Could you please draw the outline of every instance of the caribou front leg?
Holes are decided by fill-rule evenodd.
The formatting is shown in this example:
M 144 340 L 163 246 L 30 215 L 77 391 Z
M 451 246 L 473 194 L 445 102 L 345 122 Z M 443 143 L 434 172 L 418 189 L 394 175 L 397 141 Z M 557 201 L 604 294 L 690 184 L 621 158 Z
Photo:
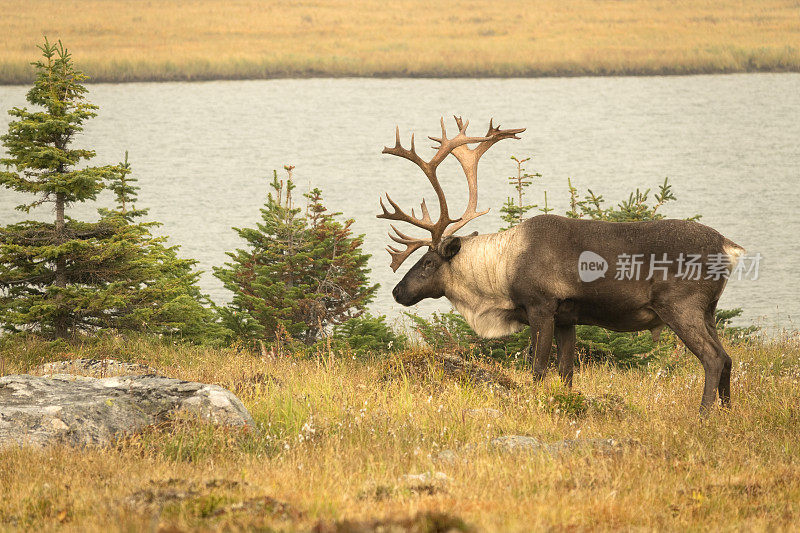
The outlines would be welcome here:
M 529 361 L 533 366 L 535 379 L 540 382 L 546 375 L 552 343 L 554 328 L 554 320 L 553 316 L 542 316 L 529 312 L 528 317 L 529 324 L 531 328 L 531 349 L 529 353 Z
M 569 325 L 567 326 L 559 326 L 555 327 L 555 334 L 557 347 L 558 359 L 559 373 L 562 380 L 568 387 L 572 386 L 573 373 L 576 341 L 575 325 Z

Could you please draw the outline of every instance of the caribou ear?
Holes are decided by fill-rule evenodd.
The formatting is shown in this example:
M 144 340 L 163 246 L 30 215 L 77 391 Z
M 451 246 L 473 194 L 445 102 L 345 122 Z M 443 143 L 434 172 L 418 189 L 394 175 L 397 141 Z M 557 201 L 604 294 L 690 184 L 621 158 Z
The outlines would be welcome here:
M 446 260 L 450 260 L 460 251 L 461 247 L 461 237 L 446 237 L 442 242 L 439 247 L 439 254 Z

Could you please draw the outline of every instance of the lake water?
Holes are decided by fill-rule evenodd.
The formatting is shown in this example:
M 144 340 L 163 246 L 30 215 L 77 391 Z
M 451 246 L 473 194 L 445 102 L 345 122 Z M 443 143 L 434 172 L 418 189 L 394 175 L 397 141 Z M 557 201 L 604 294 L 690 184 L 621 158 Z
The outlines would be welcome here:
M 89 99 L 100 106 L 100 115 L 90 123 L 77 143 L 97 150 L 96 164 L 118 162 L 127 150 L 141 189 L 139 207 L 147 207 L 184 256 L 198 259 L 203 270 L 202 287 L 219 303 L 230 297 L 209 271 L 226 260 L 225 252 L 241 245 L 231 226 L 249 226 L 257 221 L 272 170 L 295 164 L 299 194 L 313 185 L 323 189 L 328 206 L 356 219 L 355 231 L 366 234 L 365 247 L 372 255 L 372 277 L 382 285 L 372 311 L 398 316 L 401 308 L 391 300 L 390 289 L 416 258 L 410 258 L 397 275 L 388 268 L 386 221 L 376 219 L 379 195 L 387 191 L 404 208 L 415 207 L 424 194 L 432 204 L 435 197 L 421 172 L 408 161 L 379 153 L 384 145 L 394 144 L 394 127 L 399 124 L 405 143 L 412 131 L 421 139 L 439 132 L 439 117 L 458 114 L 471 119 L 471 134 L 482 135 L 491 116 L 504 127 L 527 127 L 521 140 L 499 142 L 481 160 L 479 206 L 493 210 L 464 229 L 492 232 L 500 225 L 499 208 L 511 190 L 505 181 L 516 169 L 509 156 L 534 157 L 527 167 L 544 175 L 529 191 L 530 203 L 541 203 L 544 189 L 556 213 L 563 213 L 568 205 L 567 177 L 581 190 L 591 188 L 615 204 L 637 187 L 654 188 L 669 176 L 679 201 L 664 210 L 671 218 L 703 214 L 702 221 L 763 258 L 758 281 L 730 281 L 720 306 L 745 308 L 744 320 L 794 328 L 800 313 L 798 233 L 800 226 L 800 74 L 749 74 L 681 77 L 421 80 L 322 79 L 90 85 Z M 462 212 L 467 190 L 458 163 L 452 157 L 441 170 L 452 212 Z M 25 218 L 12 208 L 23 200 L 4 189 L 0 193 L 0 225 Z M 0 86 L 0 110 L 23 105 L 26 87 Z M 76 217 L 95 217 L 97 205 L 77 205 L 69 212 Z M 450 309 L 443 300 L 416 306 L 421 312 Z M 52 219 L 50 208 L 40 208 L 35 217 Z M 6 132 L 9 116 L 0 114 L 0 131 Z M 418 150 L 426 159 L 431 152 L 418 140 Z

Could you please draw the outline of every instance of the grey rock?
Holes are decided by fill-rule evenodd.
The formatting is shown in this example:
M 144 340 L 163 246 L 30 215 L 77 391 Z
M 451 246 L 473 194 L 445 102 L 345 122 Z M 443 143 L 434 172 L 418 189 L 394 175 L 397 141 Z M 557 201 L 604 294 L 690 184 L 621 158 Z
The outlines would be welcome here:
M 42 446 L 53 443 L 62 443 L 80 446 L 104 445 L 125 434 L 135 432 L 147 426 L 167 421 L 174 413 L 187 412 L 202 420 L 221 425 L 255 427 L 252 417 L 238 398 L 226 389 L 218 386 L 157 376 L 129 376 L 98 378 L 61 374 L 48 376 L 15 375 L 0 377 L 0 446 L 11 444 Z
M 581 448 L 606 453 L 610 453 L 622 451 L 624 447 L 629 447 L 638 443 L 629 439 L 622 441 L 611 438 L 606 439 L 566 439 L 548 444 L 548 452 L 555 454 L 567 451 Z
M 506 451 L 520 451 L 524 450 L 531 451 L 538 451 L 544 448 L 546 445 L 534 437 L 515 435 L 508 435 L 495 438 L 490 440 L 489 447 Z
M 472 409 L 465 409 L 463 412 L 464 417 L 473 418 L 489 418 L 494 419 L 502 417 L 502 412 L 496 409 L 490 408 L 474 408 Z
M 435 457 L 436 461 L 444 464 L 451 465 L 455 464 L 458 459 L 458 455 L 454 450 L 446 449 L 439 452 Z
M 399 481 L 403 484 L 409 486 L 430 485 L 443 484 L 449 481 L 449 477 L 445 473 L 436 471 L 438 472 L 427 472 L 419 474 L 407 474 L 399 477 Z
M 548 443 L 529 436 L 508 435 L 495 438 L 489 442 L 489 447 L 505 451 L 519 451 L 540 452 L 555 455 L 581 448 L 595 450 L 607 453 L 620 452 L 624 447 L 635 444 L 634 440 L 621 441 L 614 439 L 567 439 Z
M 159 372 L 151 367 L 141 364 L 124 362 L 113 359 L 92 359 L 82 358 L 78 359 L 57 361 L 44 364 L 30 371 L 31 375 L 73 374 L 99 378 L 127 375 L 159 375 Z

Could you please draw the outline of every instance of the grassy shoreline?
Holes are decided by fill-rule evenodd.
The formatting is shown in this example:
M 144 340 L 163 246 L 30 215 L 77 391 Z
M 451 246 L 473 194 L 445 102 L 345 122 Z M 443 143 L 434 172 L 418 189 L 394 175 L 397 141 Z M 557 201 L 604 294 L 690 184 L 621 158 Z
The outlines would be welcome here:
M 588 77 L 642 77 L 772 73 L 800 73 L 800 61 L 796 64 L 788 64 L 782 60 L 758 65 L 677 65 L 646 67 L 627 66 L 616 68 L 600 68 L 588 69 L 582 65 L 569 66 L 518 68 L 498 68 L 474 71 L 443 68 L 426 70 L 384 69 L 369 71 L 362 69 L 310 69 L 276 68 L 271 65 L 262 67 L 257 65 L 246 68 L 230 69 L 223 65 L 218 68 L 202 68 L 150 65 L 145 64 L 140 68 L 103 67 L 78 65 L 84 72 L 93 73 L 87 83 L 193 82 L 212 81 L 237 81 L 283 79 L 312 79 L 317 78 L 338 79 L 351 78 L 374 79 L 488 79 L 559 78 Z M 30 85 L 34 77 L 31 70 L 15 65 L 9 66 L 0 64 L 0 85 Z
M 159 0 L 144 3 L 133 0 L 104 1 L 8 0 L 0 14 L 0 27 L 8 28 L 0 37 L 0 84 L 31 83 L 30 60 L 38 55 L 35 46 L 44 35 L 61 40 L 73 51 L 76 62 L 97 82 L 172 81 L 306 77 L 508 77 L 677 75 L 752 72 L 800 72 L 800 23 L 796 3 L 790 0 L 708 0 L 665 2 L 658 0 L 577 0 L 568 3 L 544 0 L 523 4 L 510 0 L 482 3 L 435 5 L 417 0 L 379 1 L 317 0 L 311 3 L 247 0 L 189 0 L 181 3 Z
M 483 368 L 512 382 L 507 389 L 449 371 L 439 355 L 421 348 L 361 361 L 346 353 L 320 354 L 319 358 L 269 357 L 233 348 L 219 349 L 115 338 L 78 346 L 31 343 L 0 348 L 0 374 L 24 373 L 46 360 L 83 357 L 111 357 L 145 364 L 173 377 L 219 384 L 237 393 L 260 426 L 260 434 L 243 434 L 185 420 L 149 430 L 104 449 L 77 450 L 56 445 L 43 449 L 0 448 L 0 529 L 58 531 L 206 530 L 369 531 L 386 524 L 417 524 L 415 531 L 431 531 L 431 521 L 465 524 L 474 531 L 532 531 L 702 530 L 715 523 L 730 531 L 790 531 L 800 518 L 800 416 L 800 345 L 795 337 L 728 347 L 734 362 L 732 411 L 715 410 L 703 424 L 696 418 L 703 373 L 695 357 L 679 349 L 650 369 L 625 371 L 600 365 L 584 365 L 575 375 L 575 390 L 599 402 L 585 412 L 570 411 L 575 395 L 565 398 L 555 379 L 536 385 L 528 370 L 484 364 Z M 583 448 L 563 453 L 506 453 L 486 446 L 490 438 L 517 434 L 552 443 L 564 439 L 617 439 L 621 447 L 611 450 Z M 445 482 L 408 486 L 400 476 L 441 471 L 448 477 Z

